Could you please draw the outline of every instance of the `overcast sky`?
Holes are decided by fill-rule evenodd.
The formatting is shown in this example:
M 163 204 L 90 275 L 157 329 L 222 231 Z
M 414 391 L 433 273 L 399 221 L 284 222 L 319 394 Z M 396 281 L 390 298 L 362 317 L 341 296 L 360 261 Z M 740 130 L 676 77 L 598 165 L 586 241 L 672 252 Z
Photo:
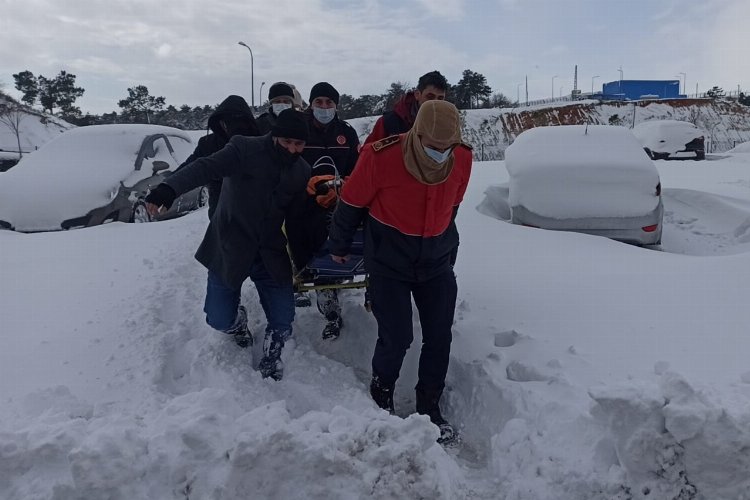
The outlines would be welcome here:
M 688 93 L 703 92 L 714 85 L 736 91 L 739 84 L 745 92 L 750 86 L 750 0 L 401 0 L 0 0 L 0 79 L 6 91 L 16 96 L 12 74 L 25 70 L 51 77 L 63 70 L 77 74 L 77 83 L 87 91 L 76 103 L 85 111 L 96 113 L 118 110 L 117 101 L 127 96 L 127 88 L 141 84 L 173 106 L 216 104 L 230 94 L 239 94 L 251 102 L 251 60 L 249 51 L 237 43 L 242 40 L 253 49 L 255 102 L 260 105 L 260 83 L 264 82 L 263 99 L 271 82 L 282 80 L 294 83 L 307 100 L 312 84 L 329 80 L 342 94 L 382 94 L 394 80 L 415 84 L 420 75 L 437 68 L 454 84 L 465 68 L 484 74 L 493 91 L 524 100 L 524 79 L 528 75 L 529 99 L 540 99 L 572 91 L 574 66 L 578 64 L 578 88 L 585 92 L 605 82 L 619 80 L 621 67 L 624 79 L 684 79 Z

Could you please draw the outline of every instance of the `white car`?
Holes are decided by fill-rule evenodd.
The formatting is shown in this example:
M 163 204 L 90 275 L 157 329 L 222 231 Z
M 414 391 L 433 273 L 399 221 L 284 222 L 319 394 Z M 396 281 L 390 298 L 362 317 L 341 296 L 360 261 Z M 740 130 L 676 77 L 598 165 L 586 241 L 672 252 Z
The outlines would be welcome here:
M 651 120 L 640 123 L 633 128 L 633 133 L 642 144 L 644 149 L 651 159 L 655 160 L 664 159 L 690 159 L 701 160 L 705 159 L 705 133 L 692 123 L 674 120 Z
M 179 129 L 154 125 L 125 124 L 88 126 L 68 130 L 27 156 L 0 178 L 0 228 L 27 232 L 59 230 L 91 226 L 113 221 L 132 222 L 146 222 L 151 220 L 144 206 L 143 199 L 150 188 L 155 186 L 174 171 L 193 151 L 194 146 L 189 135 Z M 204 186 L 185 194 L 177 199 L 170 210 L 157 218 L 163 219 L 177 216 L 207 204 L 209 191 Z
M 661 243 L 663 208 L 659 175 L 652 161 L 644 154 L 641 146 L 630 131 L 624 127 L 597 125 L 573 125 L 566 126 L 539 127 L 524 131 L 506 151 L 505 164 L 509 174 L 508 196 L 512 223 L 547 229 L 579 232 L 603 236 L 617 240 L 640 245 L 652 245 Z

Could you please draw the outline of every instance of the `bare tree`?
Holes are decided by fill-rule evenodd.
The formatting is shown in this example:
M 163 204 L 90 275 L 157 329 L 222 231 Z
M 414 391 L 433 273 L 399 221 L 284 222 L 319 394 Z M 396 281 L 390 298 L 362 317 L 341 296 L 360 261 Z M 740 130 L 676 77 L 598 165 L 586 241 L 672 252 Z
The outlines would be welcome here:
M 20 125 L 26 114 L 18 103 L 7 102 L 4 104 L 0 104 L 0 123 L 4 125 L 13 132 L 16 137 L 19 157 L 19 161 L 23 156 L 20 138 Z

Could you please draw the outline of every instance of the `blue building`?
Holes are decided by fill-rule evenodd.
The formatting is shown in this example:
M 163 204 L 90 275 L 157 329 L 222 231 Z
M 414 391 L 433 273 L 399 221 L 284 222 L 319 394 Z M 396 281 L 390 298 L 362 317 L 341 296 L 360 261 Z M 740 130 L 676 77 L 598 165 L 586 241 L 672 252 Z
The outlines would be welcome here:
M 660 99 L 679 98 L 684 98 L 685 96 L 679 94 L 680 86 L 680 80 L 619 80 L 603 84 L 602 99 L 619 100 Z

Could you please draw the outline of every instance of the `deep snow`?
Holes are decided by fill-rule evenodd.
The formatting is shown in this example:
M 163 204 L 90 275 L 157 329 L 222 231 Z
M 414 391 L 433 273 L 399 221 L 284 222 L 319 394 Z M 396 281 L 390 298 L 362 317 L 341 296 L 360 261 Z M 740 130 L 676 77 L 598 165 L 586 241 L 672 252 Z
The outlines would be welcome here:
M 338 342 L 319 340 L 323 319 L 314 309 L 298 309 L 294 344 L 285 352 L 286 370 L 282 382 L 264 381 L 252 367 L 259 354 L 241 350 L 205 325 L 201 311 L 206 271 L 191 258 L 207 224 L 205 210 L 175 220 L 143 225 L 113 224 L 69 232 L 24 234 L 0 231 L 0 499 L 349 498 L 662 499 L 680 498 L 743 499 L 750 490 L 750 337 L 746 333 L 750 252 L 750 160 L 730 155 L 710 162 L 656 162 L 664 188 L 665 226 L 662 252 L 629 246 L 598 237 L 513 226 L 503 221 L 507 174 L 502 162 L 477 163 L 458 221 L 462 239 L 457 266 L 459 297 L 444 414 L 461 428 L 463 445 L 447 451 L 434 443 L 438 431 L 424 417 L 412 416 L 417 350 L 411 349 L 397 389 L 397 418 L 378 410 L 368 396 L 369 359 L 376 335 L 375 320 L 362 308 L 362 291 L 343 293 L 345 327 Z M 242 291 L 257 333 L 264 327 L 254 288 L 248 284 Z

